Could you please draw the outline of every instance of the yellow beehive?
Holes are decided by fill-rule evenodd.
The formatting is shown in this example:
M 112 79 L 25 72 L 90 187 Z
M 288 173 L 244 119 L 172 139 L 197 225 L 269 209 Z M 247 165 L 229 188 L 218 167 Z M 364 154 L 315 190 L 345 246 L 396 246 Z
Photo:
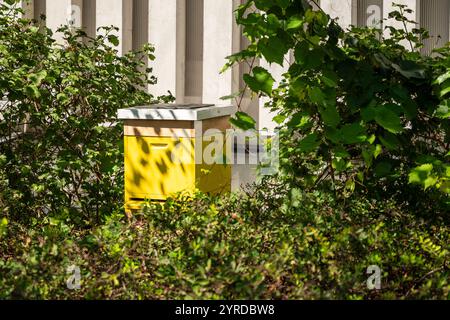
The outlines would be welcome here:
M 229 128 L 229 117 L 234 111 L 233 107 L 219 107 L 208 105 L 153 105 L 145 107 L 138 107 L 118 110 L 118 118 L 124 121 L 125 184 L 125 202 L 126 210 L 138 210 L 146 200 L 165 200 L 170 196 L 176 193 L 185 191 L 192 192 L 197 189 L 207 193 L 218 193 L 231 191 L 231 166 L 227 164 L 205 164 L 199 157 L 203 154 L 198 152 L 198 147 L 205 144 L 204 134 L 210 129 L 217 129 L 223 132 Z

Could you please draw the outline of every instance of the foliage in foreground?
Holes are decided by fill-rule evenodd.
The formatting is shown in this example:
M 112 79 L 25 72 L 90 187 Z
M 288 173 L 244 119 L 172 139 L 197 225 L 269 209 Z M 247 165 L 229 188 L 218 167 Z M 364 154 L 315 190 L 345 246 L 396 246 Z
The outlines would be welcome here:
M 0 94 L 10 101 L 0 118 L 0 139 L 7 138 L 0 148 L 0 298 L 89 298 L 125 299 L 130 298 L 210 298 L 239 299 L 276 298 L 291 299 L 340 298 L 350 299 L 369 298 L 449 298 L 449 218 L 440 196 L 417 199 L 414 186 L 406 190 L 401 183 L 386 192 L 397 189 L 403 197 L 416 197 L 415 201 L 375 200 L 358 190 L 346 200 L 338 200 L 334 193 L 293 189 L 288 192 L 276 185 L 260 188 L 250 194 L 228 198 L 183 197 L 160 204 L 150 204 L 145 211 L 128 219 L 119 210 L 95 228 L 86 228 L 85 220 L 92 220 L 96 212 L 107 215 L 121 203 L 121 154 L 116 144 L 120 139 L 120 128 L 102 126 L 114 115 L 117 108 L 153 99 L 135 86 L 154 81 L 137 71 L 143 66 L 132 56 L 118 57 L 108 41 L 116 45 L 117 38 L 109 35 L 83 42 L 84 35 L 66 30 L 67 47 L 56 46 L 48 29 L 38 29 L 30 21 L 19 19 L 16 12 L 2 5 L 0 12 Z M 278 9 L 262 8 L 268 15 L 248 15 L 246 31 L 270 31 L 269 37 L 257 44 L 256 53 L 274 61 L 284 54 L 285 44 L 273 46 L 278 35 L 295 34 L 313 43 L 295 49 L 301 57 L 284 85 L 273 94 L 274 103 L 285 103 L 277 120 L 288 120 L 288 136 L 297 138 L 284 145 L 284 167 L 289 177 L 316 185 L 323 180 L 327 190 L 331 183 L 314 170 L 332 156 L 325 164 L 341 181 L 348 178 L 345 188 L 351 190 L 359 177 L 355 170 L 362 162 L 348 162 L 362 156 L 374 168 L 387 159 L 395 166 L 396 157 L 405 157 L 408 169 L 416 165 L 417 149 L 403 145 L 405 132 L 399 127 L 410 120 L 407 107 L 417 88 L 416 78 L 406 76 L 392 64 L 376 67 L 361 57 L 361 52 L 369 48 L 368 57 L 380 49 L 375 36 L 362 32 L 367 41 L 348 45 L 349 55 L 340 62 L 339 50 L 316 38 L 335 25 L 324 15 L 310 11 L 303 17 L 292 14 L 287 25 Z M 318 61 L 323 68 L 341 63 L 355 63 L 364 80 L 368 66 L 386 85 L 386 77 L 391 75 L 397 96 L 391 102 L 391 91 L 375 91 L 376 105 L 364 105 L 353 113 L 347 90 L 360 90 L 357 86 L 328 70 L 311 73 Z M 416 182 L 445 186 L 446 157 L 442 152 L 437 161 L 417 169 Z M 446 134 L 444 142 L 448 144 L 448 109 L 444 102 L 423 127 Z M 261 67 L 245 78 L 251 89 L 270 93 L 271 78 Z M 368 291 L 366 269 L 373 264 L 382 268 L 382 290 Z M 67 272 L 69 266 L 81 267 L 81 286 L 79 290 L 68 290 L 66 282 L 72 274 Z M 304 1 L 254 1 L 276 7 Z M 423 146 L 418 139 L 417 143 L 435 157 L 438 150 L 433 144 Z M 336 126 L 329 122 L 336 110 L 343 120 Z M 15 129 L 27 125 L 26 133 L 13 140 Z M 375 119 L 364 119 L 364 108 L 375 112 Z M 444 99 L 447 77 L 445 72 L 436 82 L 443 85 Z M 322 49 L 338 54 L 333 64 L 328 60 L 333 57 Z M 376 111 L 393 108 L 385 117 Z M 387 175 L 379 180 L 399 177 L 383 170 Z M 401 58 L 408 53 L 397 46 Z M 436 69 L 444 72 L 446 60 Z M 336 92 L 337 104 L 330 103 Z M 353 135 L 357 141 L 344 141 Z
M 345 203 L 337 201 L 329 194 L 305 193 L 295 189 L 286 193 L 271 185 L 247 195 L 219 199 L 198 195 L 194 198 L 183 196 L 163 204 L 152 204 L 143 212 L 127 220 L 121 212 L 112 216 L 102 225 L 93 230 L 80 230 L 60 220 L 49 219 L 35 220 L 35 225 L 29 229 L 16 222 L 3 220 L 0 231 L 0 298 L 41 298 L 171 299 L 178 298 L 221 299 L 315 299 L 319 298 L 368 299 L 414 298 L 450 299 L 449 242 L 449 220 L 437 209 L 418 213 L 406 210 L 394 202 L 380 202 L 364 199 L 347 199 Z M 368 290 L 366 269 L 373 264 L 382 268 L 381 290 Z M 81 290 L 68 290 L 65 283 L 70 275 L 65 272 L 70 265 L 79 266 L 81 271 Z
M 137 52 L 118 57 L 116 46 L 118 42 L 114 28 L 105 28 L 104 34 L 90 39 L 81 31 L 70 30 L 66 27 L 59 30 L 63 37 L 63 45 L 56 43 L 51 30 L 21 17 L 21 11 L 3 2 L 0 6 L 0 100 L 6 100 L 5 104 L 0 104 L 0 213 L 23 219 L 33 216 L 45 216 L 49 214 L 89 223 L 119 207 L 123 197 L 123 154 L 121 150 L 122 128 L 115 120 L 117 109 L 157 101 L 153 97 L 141 89 L 155 82 L 155 78 L 149 75 L 150 69 L 144 70 L 144 60 L 152 57 L 153 48 L 147 45 L 140 54 L 141 60 L 136 58 Z

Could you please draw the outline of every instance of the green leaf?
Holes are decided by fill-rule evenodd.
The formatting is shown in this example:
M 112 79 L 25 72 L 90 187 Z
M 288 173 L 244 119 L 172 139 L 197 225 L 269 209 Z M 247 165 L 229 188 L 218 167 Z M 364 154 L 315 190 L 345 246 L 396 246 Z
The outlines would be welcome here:
M 408 79 L 414 78 L 419 79 L 425 79 L 425 69 L 421 68 L 417 63 L 410 61 L 402 61 L 398 64 L 392 64 L 392 67 L 405 77 Z
M 350 153 L 349 153 L 343 148 L 341 147 L 337 147 L 339 148 L 334 149 L 334 155 L 338 158 L 350 158 Z
M 291 5 L 292 1 L 290 0 L 276 0 L 276 2 L 281 8 L 285 9 L 289 7 Z
M 255 92 L 263 92 L 270 96 L 272 92 L 272 90 L 275 80 L 267 70 L 261 67 L 256 67 L 252 70 L 253 76 L 246 74 L 243 76 L 244 80 L 251 90 Z
M 323 105 L 326 97 L 322 90 L 317 86 L 313 87 L 308 90 L 310 100 L 314 103 L 318 105 Z
M 434 84 L 438 84 L 440 85 L 446 81 L 446 80 L 450 79 L 450 71 L 447 71 L 447 72 L 438 77 L 434 83 Z
M 236 53 L 226 57 L 228 61 L 226 64 L 220 71 L 221 74 L 228 70 L 229 69 L 235 64 L 241 61 L 243 61 L 251 58 L 255 56 L 255 52 L 250 50 L 250 47 L 245 50 Z
M 337 173 L 342 172 L 352 167 L 351 161 L 348 161 L 344 159 L 338 158 L 332 160 L 332 164 L 333 170 L 334 168 Z
M 335 106 L 329 106 L 327 107 L 319 107 L 319 112 L 325 125 L 332 127 L 336 127 L 340 122 L 340 117 Z
M 373 159 L 375 159 L 381 154 L 382 150 L 382 146 L 380 145 L 375 145 L 377 146 L 372 145 L 368 145 L 370 146 L 364 148 L 362 152 L 362 155 L 366 164 L 367 167 L 370 167 L 372 165 Z
M 241 5 L 239 5 L 236 11 L 236 19 L 238 23 L 242 23 L 242 21 L 247 11 L 253 4 L 253 2 L 249 1 Z
M 318 68 L 322 65 L 324 56 L 324 51 L 320 49 L 314 49 L 310 51 L 309 50 L 303 62 L 304 66 L 309 69 L 314 69 L 314 70 Z
M 398 139 L 394 134 L 387 132 L 383 135 L 385 136 L 380 136 L 379 138 L 383 145 L 389 150 L 394 150 L 398 149 L 400 145 L 400 141 Z
M 333 150 L 334 152 L 335 157 L 342 158 L 349 158 L 350 156 L 350 155 L 346 149 L 342 147 L 338 147 Z
M 288 21 L 286 28 L 287 30 L 300 28 L 302 26 L 303 22 L 302 18 L 298 16 L 292 16 Z
M 57 97 L 56 97 L 59 102 L 64 103 L 68 102 L 69 100 L 68 96 L 64 93 L 62 92 L 58 94 Z
M 286 116 L 279 114 L 280 115 L 276 115 L 273 119 L 273 121 L 277 123 L 277 124 L 281 124 L 286 120 Z
M 0 154 L 0 165 L 4 165 L 7 161 L 7 159 L 6 155 Z
M 369 106 L 362 108 L 360 112 L 362 119 L 366 122 L 374 121 L 377 114 L 377 108 L 374 106 L 369 105 Z
M 446 81 L 444 84 L 444 85 L 446 84 L 440 92 L 440 96 L 441 98 L 445 96 L 449 93 L 450 93 L 450 81 Z
M 258 47 L 267 62 L 272 63 L 276 63 L 280 65 L 284 65 L 284 59 L 289 49 L 286 46 L 285 42 L 277 36 L 273 37 L 266 39 L 260 40 L 258 43 Z
M 421 184 L 425 189 L 425 190 L 435 185 L 438 181 L 438 179 L 432 175 L 433 168 L 433 164 L 424 164 L 420 166 L 413 169 L 409 175 L 409 183 L 416 184 Z
M 294 114 L 288 122 L 287 125 L 288 128 L 307 128 L 311 126 L 310 115 L 306 112 L 299 112 L 295 114 Z
M 348 124 L 343 126 L 341 130 L 342 141 L 346 144 L 352 144 L 359 143 L 363 142 L 367 140 L 367 136 L 365 130 L 365 128 L 358 123 L 354 123 L 352 124 Z
M 267 24 L 266 32 L 269 34 L 274 33 L 281 27 L 281 23 L 276 14 L 271 13 L 269 14 L 268 14 L 266 18 Z
M 323 74 L 321 77 L 322 82 L 327 86 L 330 87 L 334 88 L 337 87 L 338 83 L 338 77 L 336 73 L 332 71 L 325 70 L 324 72 L 323 70 Z
M 382 153 L 382 149 L 383 150 L 381 145 L 377 144 L 375 147 L 375 149 L 373 155 L 375 159 L 379 157 L 378 156 Z
M 355 181 L 353 180 L 348 180 L 347 182 L 346 180 L 345 187 L 346 191 L 352 193 L 355 191 L 356 185 Z
M 405 114 L 408 120 L 411 120 L 416 118 L 418 110 L 418 107 L 416 102 L 412 100 L 407 100 L 402 103 L 402 104 Z
M 35 85 L 30 85 L 25 87 L 25 92 L 28 97 L 33 98 L 38 98 L 42 95 L 41 94 L 37 86 Z
M 403 86 L 398 84 L 390 87 L 390 92 L 395 99 L 399 102 L 403 103 L 405 101 L 410 99 L 410 96 L 408 90 Z
M 373 144 L 375 142 L 376 138 L 377 137 L 373 134 L 371 135 L 367 138 L 367 142 L 370 144 Z
M 256 121 L 250 116 L 246 113 L 242 112 L 237 112 L 234 117 L 230 118 L 230 123 L 237 128 L 244 130 L 248 130 L 255 129 L 256 125 Z
M 34 74 L 30 74 L 28 77 L 28 78 L 32 83 L 35 86 L 40 86 L 42 82 L 47 76 L 47 72 L 44 70 L 43 70 L 39 72 Z
M 301 151 L 301 152 L 308 153 L 314 151 L 320 144 L 320 140 L 318 140 L 318 134 L 316 133 L 311 133 L 299 142 L 299 147 Z
M 377 177 L 384 177 L 388 175 L 391 172 L 392 168 L 392 164 L 386 161 L 383 161 L 379 163 L 375 166 L 374 172 Z
M 403 126 L 402 126 L 400 117 L 393 111 L 385 106 L 380 106 L 382 107 L 375 108 L 377 109 L 376 113 L 375 120 L 378 124 L 388 131 L 395 134 L 400 133 L 403 131 Z
M 266 11 L 272 7 L 276 5 L 276 0 L 258 0 L 254 2 L 255 7 L 260 10 L 265 11 Z
M 310 50 L 309 47 L 309 43 L 306 41 L 302 41 L 295 47 L 294 56 L 296 62 L 301 63 L 306 60 L 306 58 L 308 55 Z
M 450 104 L 450 100 L 445 100 L 440 104 L 436 110 L 435 115 L 437 117 L 444 119 L 446 119 L 450 117 L 450 110 L 449 106 Z
M 373 146 L 369 146 L 371 147 L 362 150 L 362 155 L 367 168 L 371 167 L 373 162 Z
M 220 96 L 220 100 L 232 100 L 240 96 L 244 92 L 240 91 L 239 92 L 233 93 L 233 94 L 221 97 Z
M 108 35 L 108 41 L 112 43 L 114 46 L 118 46 L 119 44 L 119 40 L 117 36 L 113 35 Z
M 325 130 L 325 134 L 326 138 L 333 142 L 333 143 L 338 144 L 342 142 L 342 138 L 340 130 L 339 130 L 334 127 L 326 127 Z
M 329 103 L 325 100 L 322 100 L 322 99 L 320 95 L 316 97 L 315 98 L 311 97 L 311 100 L 317 101 L 318 104 L 321 100 L 322 105 L 319 105 L 318 110 L 325 125 L 332 127 L 335 127 L 340 123 L 341 119 L 336 107 L 335 103 Z

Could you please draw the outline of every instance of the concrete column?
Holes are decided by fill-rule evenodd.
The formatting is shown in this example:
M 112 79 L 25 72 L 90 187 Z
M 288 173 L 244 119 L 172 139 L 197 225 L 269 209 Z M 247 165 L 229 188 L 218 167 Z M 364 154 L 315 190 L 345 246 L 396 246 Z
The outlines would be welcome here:
M 168 90 L 176 97 L 178 103 L 184 102 L 185 82 L 185 38 L 186 0 L 149 0 L 148 36 L 149 42 L 155 46 L 155 52 L 156 60 L 149 64 L 153 69 L 153 73 L 158 79 L 158 83 L 150 88 L 150 92 L 157 96 L 162 95 L 166 95 Z
M 33 5 L 33 9 L 34 13 L 33 14 L 35 19 L 41 24 L 46 24 L 40 20 L 41 15 L 46 15 L 46 0 L 34 0 Z
M 320 5 L 323 10 L 333 18 L 337 18 L 340 26 L 347 29 L 350 25 L 355 24 L 354 18 L 355 16 L 355 9 L 354 11 L 355 2 L 351 0 L 321 0 Z
M 25 19 L 33 19 L 34 17 L 34 5 L 33 0 L 24 0 L 20 1 L 20 4 L 25 13 L 24 16 Z
M 149 39 L 148 35 L 149 27 L 148 29 L 149 9 L 149 4 L 148 0 L 134 0 L 133 5 L 133 21 L 132 48 L 133 51 L 138 51 L 142 49 L 144 45 L 148 43 Z M 140 55 L 136 59 L 143 60 L 144 66 L 140 68 L 140 71 L 143 72 L 148 68 L 149 61 Z M 142 89 L 148 91 L 148 86 L 142 88 Z
M 45 22 L 47 27 L 51 29 L 54 33 L 53 37 L 58 43 L 62 43 L 62 34 L 55 31 L 63 25 L 67 25 L 69 22 L 71 10 L 71 4 L 72 6 L 71 0 L 46 0 L 46 6 L 45 10 L 46 20 Z
M 421 27 L 429 31 L 430 35 L 430 39 L 426 39 L 424 42 L 425 46 L 422 50 L 422 53 L 426 54 L 430 54 L 432 50 L 444 46 L 449 41 L 450 11 L 450 0 L 428 0 L 420 2 L 420 23 Z
M 225 0 L 215 0 L 213 1 L 204 1 L 204 12 L 203 73 L 203 102 L 215 104 L 229 104 L 229 102 L 220 100 L 220 97 L 227 96 L 233 93 L 233 72 L 230 70 L 220 75 L 220 71 L 227 62 L 225 57 L 232 54 L 234 48 L 233 43 L 240 42 L 240 35 L 233 34 L 234 26 L 234 20 L 233 11 L 237 1 Z
M 186 4 L 186 55 L 186 70 L 185 74 L 186 78 L 185 89 L 185 103 L 201 103 L 203 94 L 203 61 L 204 47 L 203 45 L 204 31 L 203 27 L 204 23 L 203 15 L 204 2 L 209 0 L 189 0 Z
M 133 5 L 133 35 L 132 37 L 133 41 L 132 48 L 134 52 L 141 49 L 143 45 L 147 43 L 149 39 L 148 36 L 149 27 L 148 29 L 149 9 L 149 4 L 148 0 L 134 0 Z
M 67 10 L 67 18 L 70 25 L 74 28 L 75 28 L 79 29 L 83 27 L 83 21 L 84 1 L 82 0 L 71 0 L 70 9 Z
M 40 15 L 44 10 L 46 17 L 45 25 L 54 32 L 54 36 L 53 36 L 58 43 L 62 43 L 63 34 L 55 31 L 62 26 L 67 25 L 76 28 L 82 28 L 82 22 L 83 0 L 46 0 L 44 6 L 42 3 L 38 4 L 39 8 L 37 11 L 35 7 L 35 15 Z
M 82 27 L 83 29 L 89 37 L 95 37 L 96 33 L 96 0 L 82 0 Z
M 110 26 L 112 25 L 119 28 L 119 32 L 114 33 L 119 39 L 120 43 L 117 49 L 119 54 L 122 55 L 128 52 L 132 49 L 132 10 L 133 0 L 96 0 L 96 28 L 104 26 Z
M 46 26 L 54 31 L 56 31 L 61 25 L 69 25 L 74 28 L 83 28 L 89 36 L 94 37 L 96 32 L 95 17 L 96 0 L 35 0 L 35 16 L 39 16 L 40 12 L 44 12 L 47 18 L 46 21 Z M 61 41 L 62 35 L 55 34 L 56 40 Z

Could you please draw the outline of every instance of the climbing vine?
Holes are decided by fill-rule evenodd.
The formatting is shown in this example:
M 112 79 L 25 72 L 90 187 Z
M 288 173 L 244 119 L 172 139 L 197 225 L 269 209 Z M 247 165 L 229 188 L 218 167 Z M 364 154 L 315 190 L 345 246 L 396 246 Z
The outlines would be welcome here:
M 279 126 L 282 139 L 281 156 L 282 174 L 293 183 L 308 187 L 326 183 L 345 195 L 381 182 L 399 186 L 403 183 L 420 184 L 424 189 L 435 188 L 450 194 L 450 114 L 449 110 L 450 88 L 450 49 L 446 47 L 435 51 L 431 56 L 421 55 L 421 49 L 428 34 L 424 29 L 398 29 L 388 26 L 384 32 L 378 29 L 352 27 L 345 31 L 313 1 L 295 0 L 250 0 L 236 10 L 236 20 L 249 42 L 247 49 L 229 57 L 226 68 L 255 59 L 263 59 L 270 63 L 285 66 L 292 59 L 278 86 L 269 71 L 259 65 L 243 76 L 248 88 L 256 95 L 269 97 L 270 101 L 266 106 L 277 113 L 274 119 Z M 402 22 L 404 26 L 415 23 L 404 16 L 412 11 L 403 5 L 396 5 L 396 11 L 389 14 L 389 18 Z M 233 121 L 236 126 L 247 127 L 254 124 L 245 113 L 239 112 Z

